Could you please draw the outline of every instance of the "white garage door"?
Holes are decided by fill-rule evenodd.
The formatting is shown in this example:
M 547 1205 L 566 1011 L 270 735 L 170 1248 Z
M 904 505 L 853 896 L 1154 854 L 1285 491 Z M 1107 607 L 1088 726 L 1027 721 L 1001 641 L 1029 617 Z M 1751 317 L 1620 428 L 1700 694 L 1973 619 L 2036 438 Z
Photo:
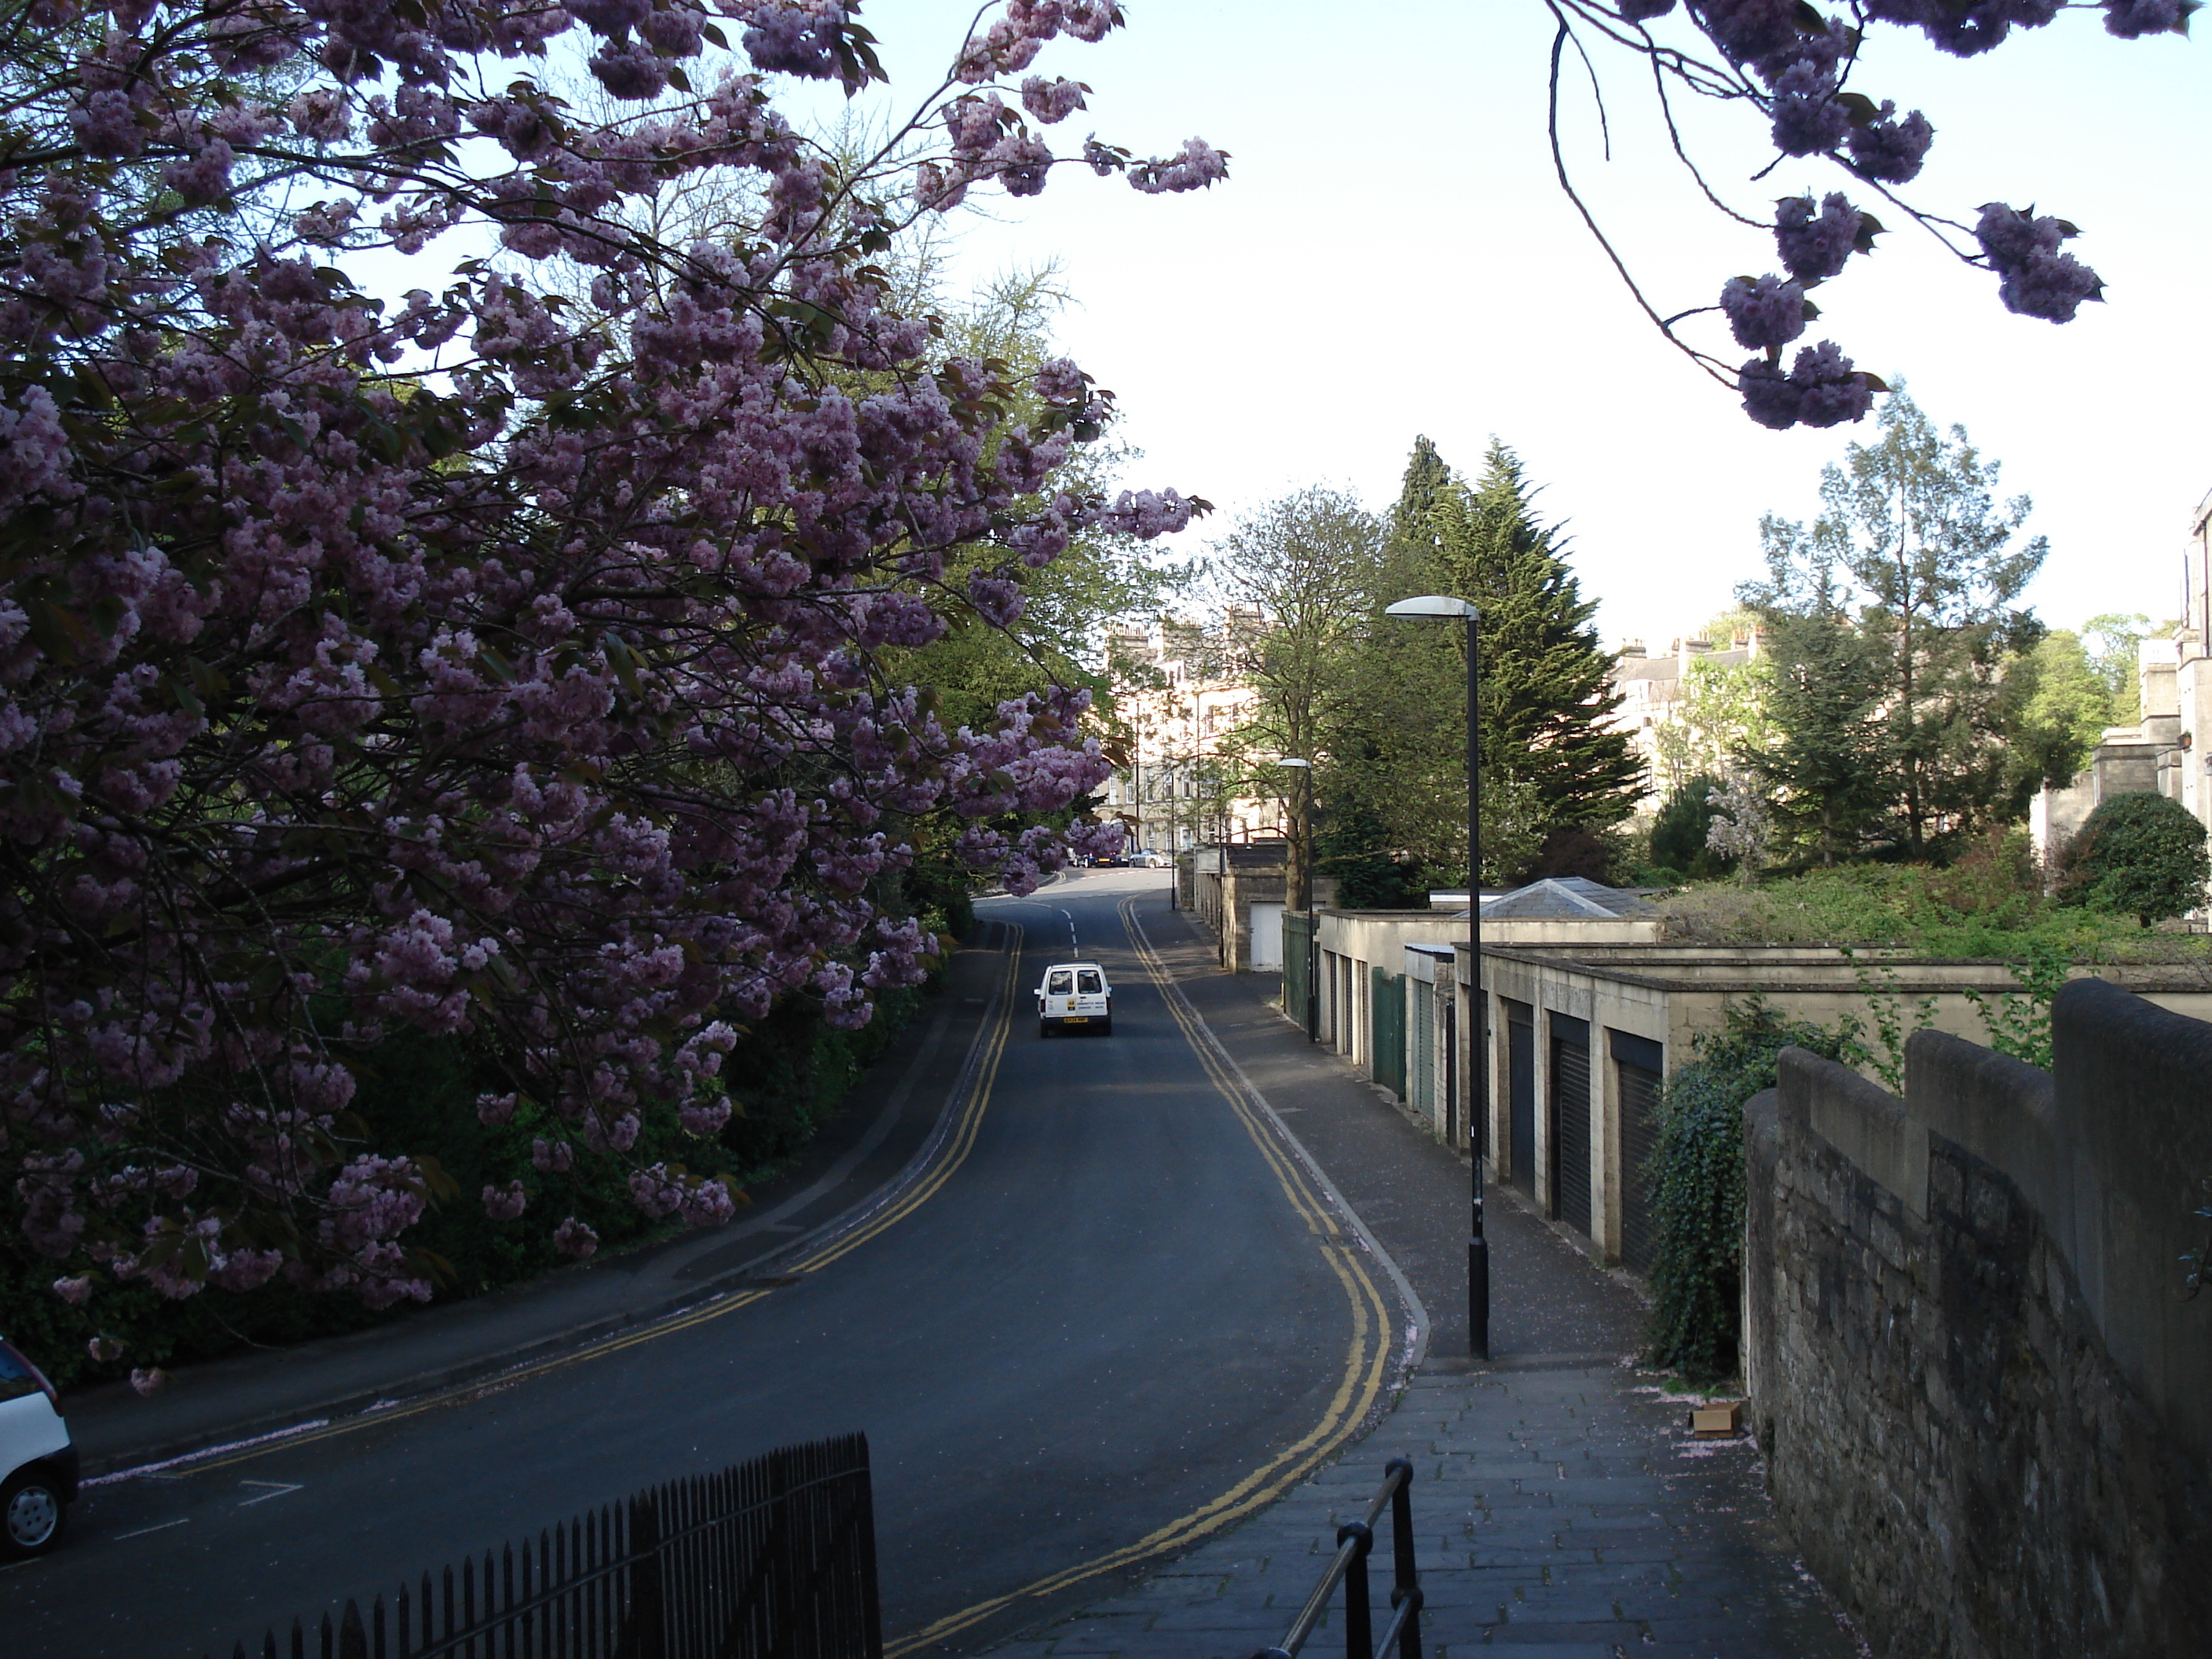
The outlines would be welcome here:
M 1255 902 L 1250 908 L 1250 967 L 1255 970 L 1281 970 L 1283 964 L 1283 904 Z

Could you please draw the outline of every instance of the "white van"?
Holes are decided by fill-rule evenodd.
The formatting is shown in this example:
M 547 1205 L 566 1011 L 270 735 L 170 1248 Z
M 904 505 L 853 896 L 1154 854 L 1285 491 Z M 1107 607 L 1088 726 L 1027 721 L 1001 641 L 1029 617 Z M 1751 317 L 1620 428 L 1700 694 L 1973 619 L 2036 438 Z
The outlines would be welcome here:
M 0 1340 L 0 1558 L 25 1558 L 45 1553 L 60 1541 L 67 1506 L 77 1494 L 79 1458 L 59 1409 L 58 1394 L 41 1372 L 4 1340 Z
M 1057 1028 L 1094 1028 L 1109 1036 L 1112 1029 L 1112 991 L 1102 966 L 1093 962 L 1055 963 L 1047 969 L 1036 993 L 1040 1038 L 1051 1036 Z

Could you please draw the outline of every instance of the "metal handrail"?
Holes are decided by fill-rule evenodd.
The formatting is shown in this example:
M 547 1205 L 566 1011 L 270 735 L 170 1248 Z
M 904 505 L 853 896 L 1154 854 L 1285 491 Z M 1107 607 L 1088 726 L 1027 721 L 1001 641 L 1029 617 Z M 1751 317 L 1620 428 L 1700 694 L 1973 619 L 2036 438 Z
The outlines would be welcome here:
M 1424 1598 L 1419 1585 L 1410 1501 L 1413 1468 L 1407 1460 L 1395 1457 L 1386 1465 L 1385 1477 L 1360 1521 L 1343 1522 L 1337 1530 L 1338 1550 L 1318 1584 L 1304 1603 L 1279 1645 L 1259 1650 L 1253 1659 L 1295 1659 L 1325 1612 L 1340 1582 L 1346 1587 L 1346 1659 L 1375 1659 L 1376 1648 L 1372 1632 L 1367 1562 L 1373 1547 L 1373 1527 L 1387 1504 L 1392 1510 L 1394 1583 L 1389 1601 L 1395 1612 L 1382 1637 L 1382 1650 L 1387 1653 L 1395 1643 L 1398 1659 L 1421 1659 L 1419 1615 Z

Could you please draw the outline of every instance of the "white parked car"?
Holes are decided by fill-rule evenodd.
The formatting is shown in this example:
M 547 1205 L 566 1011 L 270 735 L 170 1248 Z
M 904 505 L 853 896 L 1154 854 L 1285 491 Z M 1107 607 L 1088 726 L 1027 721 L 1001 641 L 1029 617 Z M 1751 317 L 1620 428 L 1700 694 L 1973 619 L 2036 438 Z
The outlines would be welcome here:
M 1036 992 L 1040 1037 L 1068 1028 L 1095 1028 L 1109 1036 L 1112 1029 L 1112 990 L 1102 967 L 1095 963 L 1067 963 L 1050 965 Z
M 67 1506 L 76 1496 L 80 1461 L 58 1407 L 58 1395 L 43 1374 L 6 1340 L 0 1339 L 0 1557 L 20 1558 L 39 1555 L 54 1547 L 62 1535 Z

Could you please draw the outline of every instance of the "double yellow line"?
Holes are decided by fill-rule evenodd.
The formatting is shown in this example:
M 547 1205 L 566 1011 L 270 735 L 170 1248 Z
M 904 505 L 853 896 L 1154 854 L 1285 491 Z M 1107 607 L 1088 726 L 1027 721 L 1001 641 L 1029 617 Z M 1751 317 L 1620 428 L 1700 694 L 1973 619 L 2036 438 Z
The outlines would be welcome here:
M 739 1291 L 535 1363 L 530 1363 L 383 1409 L 364 1412 L 325 1425 L 206 1459 L 179 1459 L 176 1466 L 182 1474 L 197 1474 L 443 1408 L 717 1320 L 774 1295 L 774 1288 L 754 1288 Z M 849 1232 L 838 1234 L 783 1270 L 805 1274 L 827 1266 L 888 1230 L 933 1198 L 968 1158 L 975 1144 L 1010 1032 L 1024 932 L 1018 924 L 1006 923 L 1012 932 L 995 1016 L 967 1070 L 966 1086 L 944 1154 L 915 1184 Z
M 1320 1242 L 1321 1254 L 1346 1295 L 1352 1322 L 1342 1376 L 1327 1409 L 1317 1425 L 1208 1503 L 1119 1550 L 962 1610 L 885 1646 L 885 1659 L 896 1659 L 951 1637 L 1023 1602 L 1050 1596 L 1098 1576 L 1183 1550 L 1263 1509 L 1340 1449 L 1358 1431 L 1382 1395 L 1387 1379 L 1394 1331 L 1389 1303 L 1367 1271 L 1360 1248 L 1346 1233 L 1307 1174 L 1255 1112 L 1243 1086 L 1224 1063 L 1134 915 L 1135 895 L 1119 907 L 1125 930 L 1140 963 L 1214 1087 L 1231 1108 L 1297 1212 Z
M 1352 1322 L 1341 1375 L 1322 1417 L 1312 1428 L 1203 1505 L 1119 1549 L 947 1616 L 886 1646 L 886 1659 L 896 1659 L 949 1638 L 1018 1604 L 1047 1597 L 1095 1577 L 1183 1550 L 1263 1509 L 1340 1450 L 1358 1431 L 1383 1394 L 1393 1343 L 1391 1304 L 1367 1270 L 1364 1255 L 1308 1175 L 1255 1109 L 1245 1088 L 1223 1060 L 1137 921 L 1133 895 L 1120 909 L 1134 953 L 1217 1091 L 1226 1101 L 1310 1233 L 1346 1297 Z M 833 1263 L 894 1226 L 937 1194 L 973 1151 L 1012 1029 L 1024 933 L 1018 924 L 1006 923 L 1012 932 L 996 1012 L 969 1066 L 944 1152 L 909 1188 L 852 1230 L 830 1237 L 789 1270 L 809 1273 Z M 752 1288 L 564 1353 L 416 1400 L 204 1460 L 180 1462 L 179 1473 L 197 1474 L 457 1404 L 726 1316 L 775 1292 Z

